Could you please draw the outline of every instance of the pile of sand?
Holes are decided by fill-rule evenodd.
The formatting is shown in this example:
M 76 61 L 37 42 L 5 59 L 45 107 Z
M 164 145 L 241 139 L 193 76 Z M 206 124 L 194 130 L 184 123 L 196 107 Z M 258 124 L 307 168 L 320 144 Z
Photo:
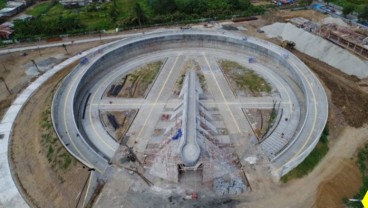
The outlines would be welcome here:
M 334 67 L 339 69 L 345 73 L 350 75 L 354 75 L 360 78 L 368 77 L 368 63 L 364 62 L 359 58 L 346 50 L 320 37 L 310 33 L 293 25 L 289 23 L 275 23 L 261 28 L 266 34 L 269 38 L 278 37 L 284 40 L 292 41 L 296 43 L 296 49 L 311 56 L 320 60 Z

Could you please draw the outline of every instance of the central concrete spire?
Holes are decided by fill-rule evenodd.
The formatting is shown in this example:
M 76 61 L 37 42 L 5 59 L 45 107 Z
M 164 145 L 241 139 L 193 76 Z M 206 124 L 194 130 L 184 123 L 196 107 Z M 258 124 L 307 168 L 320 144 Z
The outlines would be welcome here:
M 217 131 L 215 127 L 206 120 L 212 116 L 206 111 L 204 106 L 200 102 L 199 98 L 203 91 L 201 85 L 195 71 L 190 69 L 186 74 L 181 91 L 179 97 L 183 99 L 183 102 L 181 103 L 179 108 L 175 111 L 174 115 L 181 115 L 182 124 L 181 128 L 182 136 L 179 141 L 179 149 L 180 157 L 184 165 L 191 167 L 196 165 L 200 157 L 201 151 L 200 147 L 197 140 L 200 136 L 199 130 L 203 132 L 207 131 L 200 126 L 205 122 L 204 126 L 208 127 L 212 130 L 216 132 Z

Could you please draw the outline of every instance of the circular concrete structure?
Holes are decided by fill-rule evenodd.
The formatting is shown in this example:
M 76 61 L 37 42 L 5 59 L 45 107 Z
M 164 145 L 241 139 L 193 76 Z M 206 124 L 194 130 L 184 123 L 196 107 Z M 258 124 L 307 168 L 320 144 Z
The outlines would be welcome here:
M 199 64 L 204 75 L 213 80 L 209 86 L 210 93 L 221 101 L 216 101 L 216 107 L 224 117 L 224 121 L 231 134 L 248 140 L 251 130 L 251 125 L 243 121 L 239 112 L 239 108 L 268 108 L 273 102 L 277 102 L 281 109 L 277 115 L 277 123 L 263 141 L 254 148 L 262 150 L 269 159 L 273 174 L 277 177 L 284 175 L 304 160 L 307 155 L 311 152 L 317 143 L 326 123 L 328 114 L 328 105 L 326 95 L 323 88 L 317 78 L 301 61 L 284 49 L 265 41 L 250 37 L 246 37 L 221 31 L 204 31 L 188 30 L 146 34 L 137 37 L 119 41 L 87 57 L 66 77 L 55 95 L 52 108 L 52 114 L 54 126 L 62 143 L 76 158 L 89 167 L 94 168 L 100 173 L 104 173 L 109 164 L 113 159 L 120 145 L 106 131 L 99 118 L 99 112 L 107 109 L 115 111 L 134 106 L 140 110 L 129 131 L 128 146 L 134 146 L 137 156 L 142 156 L 150 136 L 146 131 L 155 129 L 153 122 L 157 122 L 157 112 L 163 111 L 171 93 L 173 84 L 178 75 L 179 67 L 186 59 L 196 59 Z M 275 89 L 275 93 L 269 97 L 259 98 L 239 98 L 233 95 L 224 85 L 226 81 L 222 76 L 216 62 L 220 58 L 238 62 L 260 75 Z M 145 63 L 149 63 L 158 60 L 164 60 L 164 65 L 160 72 L 162 76 L 157 77 L 154 85 L 145 99 L 126 100 L 122 99 L 103 98 L 107 88 L 115 81 Z

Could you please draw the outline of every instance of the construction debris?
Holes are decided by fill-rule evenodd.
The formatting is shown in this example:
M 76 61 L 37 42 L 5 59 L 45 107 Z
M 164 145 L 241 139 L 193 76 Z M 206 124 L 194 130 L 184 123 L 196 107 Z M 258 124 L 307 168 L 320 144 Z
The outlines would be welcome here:
M 227 182 L 222 178 L 216 178 L 214 181 L 214 189 L 216 193 L 217 194 L 221 196 L 228 195 L 228 194 L 233 195 L 237 195 L 242 193 L 247 190 L 246 186 L 245 185 L 241 179 L 232 179 L 228 182 Z

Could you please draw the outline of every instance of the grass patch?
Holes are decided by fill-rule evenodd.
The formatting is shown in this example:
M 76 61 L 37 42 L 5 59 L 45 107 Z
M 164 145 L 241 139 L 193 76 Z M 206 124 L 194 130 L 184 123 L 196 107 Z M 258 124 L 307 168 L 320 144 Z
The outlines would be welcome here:
M 46 154 L 47 159 L 51 166 L 55 171 L 60 170 L 68 170 L 73 162 L 74 161 L 76 162 L 75 158 L 71 156 L 63 146 L 57 137 L 57 136 L 54 131 L 51 119 L 51 115 L 50 106 L 48 106 L 46 110 L 42 113 L 41 123 L 40 124 L 42 133 L 41 138 L 41 143 L 43 147 L 43 149 Z
M 142 76 L 142 83 L 146 84 L 147 85 L 151 84 L 157 75 L 160 69 L 163 64 L 163 62 L 162 61 L 159 61 L 151 63 L 148 64 L 144 67 L 141 69 L 145 72 Z
M 364 144 L 366 145 L 358 151 L 356 162 L 362 174 L 363 178 L 363 183 L 360 188 L 359 192 L 352 198 L 357 199 L 363 199 L 368 189 L 368 144 Z M 343 199 L 344 202 L 347 207 L 355 208 L 359 208 L 363 207 L 361 202 L 351 202 L 346 199 Z
M 322 134 L 318 143 L 312 152 L 308 155 L 306 159 L 295 168 L 291 171 L 285 175 L 281 177 L 281 181 L 285 183 L 291 179 L 300 178 L 306 175 L 314 169 L 314 168 L 321 160 L 327 153 L 329 149 L 328 144 L 328 139 L 329 131 L 327 127 L 328 126 L 326 126 Z
M 163 61 L 157 61 L 145 65 L 138 68 L 134 70 L 134 72 L 128 75 L 128 81 L 126 84 L 130 85 L 129 88 L 129 97 L 140 97 L 144 96 L 144 95 L 149 88 L 149 87 L 155 79 L 163 64 Z
M 241 90 L 249 89 L 252 92 L 256 94 L 261 92 L 265 92 L 270 93 L 272 89 L 270 85 L 266 81 L 266 80 L 259 76 L 259 75 L 248 69 L 236 62 L 225 60 L 220 60 L 219 63 L 221 68 L 229 78 L 235 81 L 237 87 Z

